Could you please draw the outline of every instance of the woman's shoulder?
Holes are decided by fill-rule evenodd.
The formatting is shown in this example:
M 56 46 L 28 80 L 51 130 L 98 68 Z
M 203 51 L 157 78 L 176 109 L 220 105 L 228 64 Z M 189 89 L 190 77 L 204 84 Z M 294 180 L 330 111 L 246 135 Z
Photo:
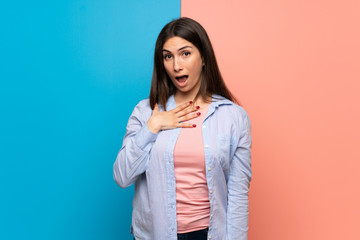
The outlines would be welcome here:
M 230 114 L 235 114 L 235 116 L 246 117 L 248 117 L 248 115 L 246 111 L 243 107 L 232 101 L 228 99 L 221 96 L 218 97 L 213 99 L 215 107 L 219 109 L 218 110 L 222 112 L 226 112 Z
M 226 125 L 227 126 L 223 128 L 230 129 L 231 131 L 231 135 L 236 136 L 241 136 L 246 132 L 250 132 L 251 126 L 250 119 L 248 114 L 246 110 L 241 106 L 236 103 L 233 102 L 228 99 L 225 98 L 216 103 L 217 106 L 215 110 L 216 119 L 221 121 L 222 125 Z
M 236 112 L 239 115 L 243 117 L 248 117 L 248 115 L 247 111 L 244 109 L 245 108 L 235 103 L 234 102 L 232 106 L 231 104 L 231 107 L 235 113 Z
M 136 106 L 136 107 L 143 108 L 147 108 L 151 109 L 150 105 L 150 101 L 149 98 L 145 98 L 147 99 L 140 100 Z
M 133 113 L 132 111 L 132 116 L 143 117 L 143 116 L 145 117 L 151 115 L 152 111 L 151 107 L 150 106 L 150 102 L 148 98 L 139 101 L 134 108 Z

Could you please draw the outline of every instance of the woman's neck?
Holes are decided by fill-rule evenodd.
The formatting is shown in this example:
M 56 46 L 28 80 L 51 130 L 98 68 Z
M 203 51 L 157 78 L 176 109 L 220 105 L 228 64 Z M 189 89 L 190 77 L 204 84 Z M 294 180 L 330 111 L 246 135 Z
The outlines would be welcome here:
M 174 96 L 175 101 L 177 106 L 178 106 L 186 102 L 193 101 L 195 106 L 200 106 L 200 108 L 202 108 L 206 107 L 210 104 L 211 100 L 211 97 L 209 97 L 206 99 L 205 99 L 201 96 L 199 96 L 195 101 L 196 94 L 194 95 L 185 95 L 177 93 L 175 93 Z

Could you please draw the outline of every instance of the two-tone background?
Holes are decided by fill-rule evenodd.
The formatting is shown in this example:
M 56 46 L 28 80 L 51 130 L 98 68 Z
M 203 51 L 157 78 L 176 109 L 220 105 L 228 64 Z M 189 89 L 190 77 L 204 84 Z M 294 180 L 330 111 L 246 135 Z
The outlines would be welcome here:
M 130 239 L 131 202 L 134 188 L 120 189 L 113 180 L 112 167 L 121 144 L 128 118 L 137 102 L 148 96 L 151 78 L 155 40 L 162 27 L 169 21 L 182 16 L 192 17 L 203 25 L 210 36 L 226 83 L 248 112 L 252 122 L 253 146 L 253 179 L 250 190 L 250 207 L 249 240 L 317 240 L 360 239 L 360 46 L 360 2 L 355 0 L 313 1 L 277 0 L 269 1 L 161 0 L 137 1 L 114 0 L 103 1 L 65 0 L 56 2 L 36 0 L 32 1 L 9 1 L 0 5 L 0 239 L 51 239 Z

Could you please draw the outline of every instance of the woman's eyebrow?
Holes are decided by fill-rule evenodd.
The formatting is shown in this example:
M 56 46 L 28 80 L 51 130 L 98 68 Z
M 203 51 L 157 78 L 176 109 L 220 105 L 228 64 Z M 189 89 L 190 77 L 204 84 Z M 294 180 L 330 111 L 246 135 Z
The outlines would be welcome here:
M 186 48 L 193 48 L 190 46 L 184 46 L 178 49 L 178 51 L 180 51 Z M 172 52 L 166 49 L 164 49 L 161 51 Z
M 181 48 L 177 50 L 180 51 L 186 48 L 193 48 L 190 46 L 183 46 L 185 47 L 181 47 Z

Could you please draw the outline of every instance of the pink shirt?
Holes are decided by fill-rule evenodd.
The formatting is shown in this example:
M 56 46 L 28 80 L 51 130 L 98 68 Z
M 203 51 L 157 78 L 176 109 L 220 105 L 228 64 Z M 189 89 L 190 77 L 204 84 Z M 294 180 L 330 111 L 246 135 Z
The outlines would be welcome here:
M 174 161 L 176 184 L 176 197 L 177 225 L 178 233 L 182 233 L 200 230 L 208 227 L 209 225 L 210 206 L 208 188 L 206 179 L 205 160 L 202 131 L 202 123 L 206 116 L 208 107 L 200 110 L 201 115 L 194 119 L 188 121 L 197 125 L 195 128 L 182 128 L 176 143 L 174 151 Z

